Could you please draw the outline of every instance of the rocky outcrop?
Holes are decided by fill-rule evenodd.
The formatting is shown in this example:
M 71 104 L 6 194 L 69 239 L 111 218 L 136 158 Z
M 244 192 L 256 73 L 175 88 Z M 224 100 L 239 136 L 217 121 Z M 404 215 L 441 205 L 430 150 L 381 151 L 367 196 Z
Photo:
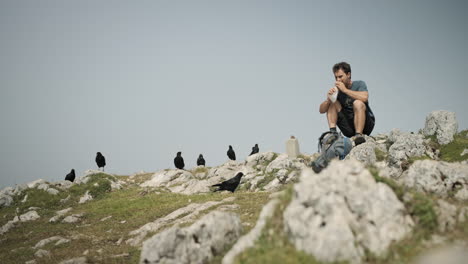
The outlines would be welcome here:
M 458 123 L 454 112 L 442 111 L 432 111 L 426 118 L 425 126 L 423 130 L 423 134 L 429 136 L 436 135 L 439 144 L 443 144 L 442 145 L 450 143 L 453 139 L 454 135 L 458 132 Z
M 430 160 L 418 160 L 409 169 L 408 171 L 401 176 L 401 182 L 405 185 L 414 188 L 419 191 L 429 193 L 433 193 L 442 197 L 447 197 L 448 193 L 453 193 L 455 198 L 459 200 L 468 201 L 468 165 L 460 163 L 452 163 Z
M 223 252 L 227 246 L 229 246 L 237 240 L 241 233 L 242 227 L 240 219 L 236 214 L 226 212 L 214 211 L 206 215 L 189 227 L 185 228 L 174 227 L 160 233 L 145 241 L 143 245 L 140 259 L 140 263 L 148 264 L 153 263 L 179 264 L 192 263 L 206 263 L 215 256 Z
M 334 161 L 319 174 L 315 174 L 310 170 L 306 170 L 302 173 L 300 182 L 294 186 L 294 198 L 284 213 L 285 232 L 295 247 L 315 256 L 318 260 L 330 262 L 346 260 L 355 263 L 361 263 L 365 249 L 378 256 L 384 255 L 390 243 L 400 240 L 412 230 L 413 221 L 406 213 L 404 206 L 389 187 L 382 183 L 376 183 L 374 179 L 361 163 L 355 160 Z

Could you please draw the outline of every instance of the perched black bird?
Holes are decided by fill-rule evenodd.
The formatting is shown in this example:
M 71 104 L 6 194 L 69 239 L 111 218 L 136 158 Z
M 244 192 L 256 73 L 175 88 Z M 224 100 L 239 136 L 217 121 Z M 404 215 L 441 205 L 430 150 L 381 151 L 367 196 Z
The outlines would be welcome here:
M 185 165 L 184 162 L 182 155 L 181 157 L 181 152 L 177 152 L 177 156 L 174 159 L 174 163 L 175 167 L 179 169 L 183 169 Z
M 258 144 L 254 144 L 256 145 L 253 147 L 252 146 L 252 151 L 249 156 L 254 154 L 259 153 L 259 149 Z
M 71 182 L 74 182 L 75 176 L 75 172 L 73 168 L 71 171 L 71 172 L 66 175 L 65 180 L 67 180 Z
M 243 175 L 242 171 L 241 173 L 240 171 L 236 176 L 230 179 L 218 184 L 212 185 L 212 187 L 220 187 L 214 191 L 219 191 L 226 190 L 232 192 L 234 192 L 238 185 L 239 185 L 241 178 Z
M 200 154 L 197 160 L 197 166 L 205 166 L 205 161 L 202 154 Z
M 95 159 L 95 160 L 98 167 L 98 168 L 102 168 L 104 172 L 104 168 L 106 165 L 106 161 L 104 156 L 99 152 L 98 151 Z
M 229 151 L 228 149 L 227 154 L 230 160 L 234 160 L 234 161 L 236 160 L 236 156 L 234 151 L 231 145 L 229 145 Z

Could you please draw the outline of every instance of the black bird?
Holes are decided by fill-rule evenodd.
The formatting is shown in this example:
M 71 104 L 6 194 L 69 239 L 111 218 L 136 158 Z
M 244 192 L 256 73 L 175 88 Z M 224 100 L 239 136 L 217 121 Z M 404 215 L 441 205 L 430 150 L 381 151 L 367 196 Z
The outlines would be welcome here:
M 71 171 L 71 172 L 66 175 L 65 180 L 67 180 L 71 182 L 74 182 L 75 176 L 75 172 L 73 168 Z
M 236 156 L 234 151 L 231 145 L 229 145 L 229 151 L 228 149 L 227 154 L 230 160 L 234 160 L 234 161 L 236 160 Z
M 177 156 L 174 159 L 174 163 L 175 167 L 182 170 L 184 167 L 185 166 L 183 158 L 181 155 L 181 152 L 177 152 Z
M 202 154 L 200 154 L 197 160 L 197 166 L 205 166 L 205 161 Z
M 254 154 L 259 153 L 259 149 L 258 144 L 254 144 L 256 145 L 253 147 L 252 146 L 252 151 L 249 156 Z
M 214 191 L 219 191 L 226 190 L 232 192 L 236 191 L 235 190 L 238 186 L 243 175 L 242 171 L 241 173 L 240 171 L 236 176 L 230 179 L 218 184 L 212 185 L 212 187 L 220 187 Z
M 95 159 L 95 160 L 98 167 L 98 168 L 102 168 L 104 172 L 104 168 L 106 165 L 106 161 L 104 156 L 99 152 L 98 151 Z

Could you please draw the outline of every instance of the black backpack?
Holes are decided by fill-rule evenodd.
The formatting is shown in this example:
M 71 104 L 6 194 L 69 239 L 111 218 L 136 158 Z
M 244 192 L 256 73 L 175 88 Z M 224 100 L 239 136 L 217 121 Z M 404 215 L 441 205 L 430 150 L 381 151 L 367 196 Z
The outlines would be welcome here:
M 328 131 L 322 134 L 319 139 L 318 144 L 318 151 L 320 155 L 317 159 L 310 164 L 314 172 L 318 173 L 322 170 L 327 167 L 329 162 L 334 158 L 338 158 L 341 160 L 345 158 L 347 154 L 351 151 L 352 147 L 352 143 L 350 139 L 344 136 L 341 133 Z

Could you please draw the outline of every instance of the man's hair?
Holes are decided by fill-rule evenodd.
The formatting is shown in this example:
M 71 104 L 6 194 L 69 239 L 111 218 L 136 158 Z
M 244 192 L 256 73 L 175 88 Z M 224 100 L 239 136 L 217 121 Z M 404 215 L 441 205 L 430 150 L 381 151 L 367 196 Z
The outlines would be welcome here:
M 350 64 L 349 64 L 345 62 L 339 62 L 341 63 L 336 63 L 333 67 L 333 73 L 335 73 L 339 70 L 341 69 L 346 74 L 351 73 L 351 68 Z

